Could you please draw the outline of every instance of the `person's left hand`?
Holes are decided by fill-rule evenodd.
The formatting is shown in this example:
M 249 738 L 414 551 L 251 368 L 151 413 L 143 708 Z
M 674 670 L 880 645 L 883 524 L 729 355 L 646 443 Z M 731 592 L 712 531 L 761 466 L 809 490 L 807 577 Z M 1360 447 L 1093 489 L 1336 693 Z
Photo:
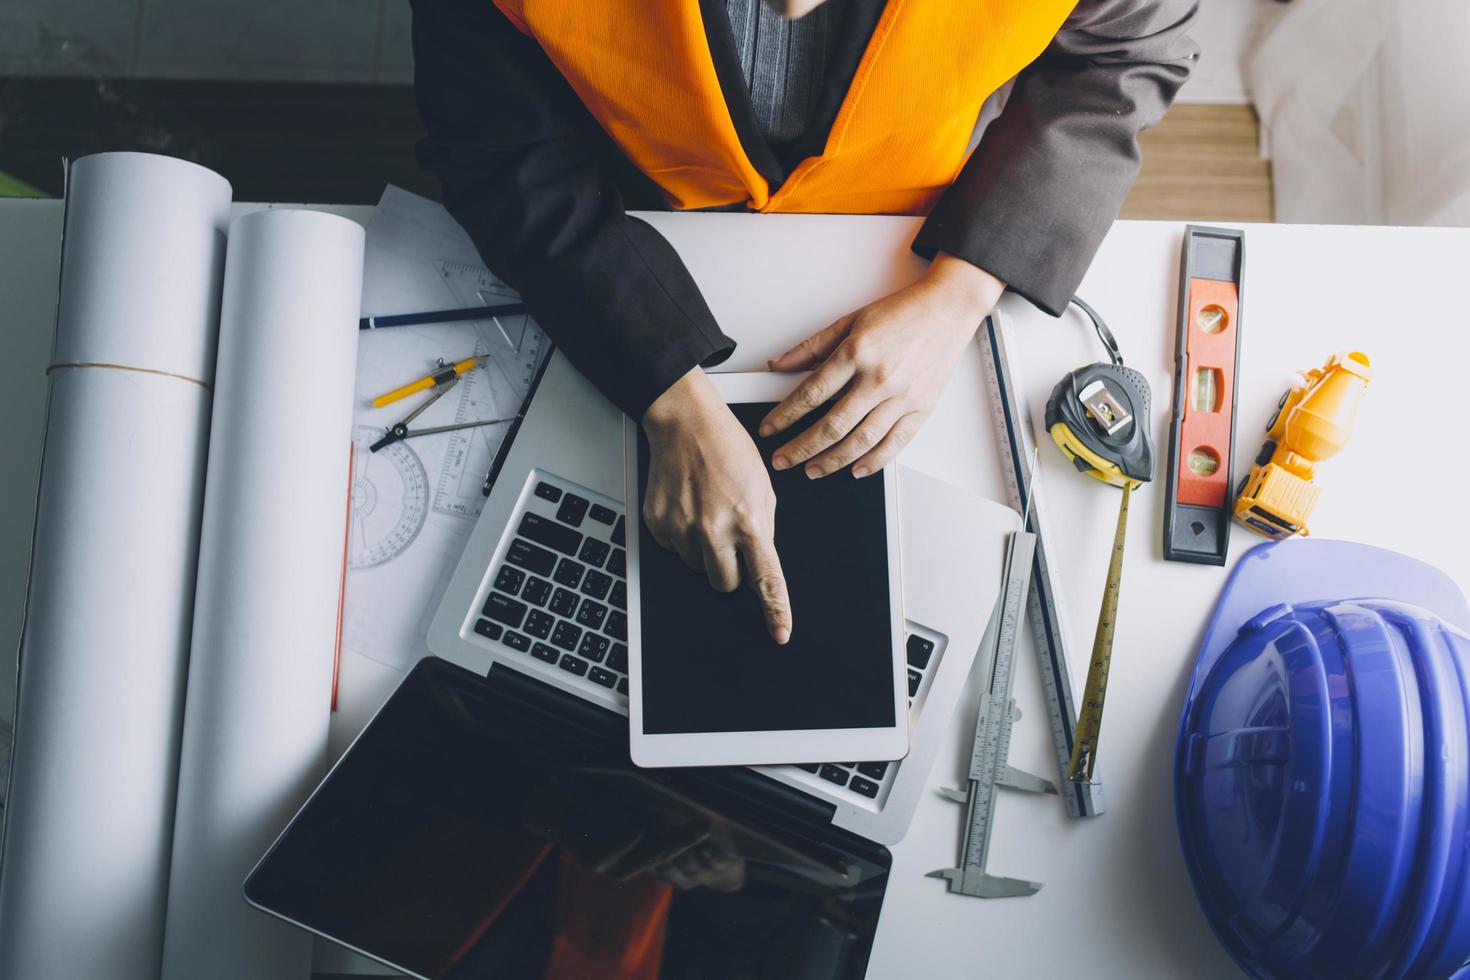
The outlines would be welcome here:
M 960 352 L 1003 293 L 1005 283 L 966 261 L 941 253 L 919 281 L 843 318 L 768 363 L 774 371 L 815 370 L 766 416 L 759 429 L 762 436 L 777 434 L 841 394 L 822 420 L 774 452 L 772 464 L 777 471 L 804 463 L 807 476 L 816 480 L 851 464 L 854 478 L 874 473 L 892 461 L 917 432 L 938 399 Z

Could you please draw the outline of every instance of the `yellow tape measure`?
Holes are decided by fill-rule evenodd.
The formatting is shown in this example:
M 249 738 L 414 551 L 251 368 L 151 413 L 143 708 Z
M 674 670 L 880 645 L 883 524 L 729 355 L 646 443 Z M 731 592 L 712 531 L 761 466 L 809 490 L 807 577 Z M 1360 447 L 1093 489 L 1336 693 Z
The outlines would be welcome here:
M 1110 356 L 1110 362 L 1089 365 L 1071 372 L 1056 385 L 1045 407 L 1045 425 L 1056 444 L 1078 471 L 1123 490 L 1122 498 L 1102 602 L 1068 770 L 1067 779 L 1079 783 L 1092 783 L 1113 644 L 1131 490 L 1151 479 L 1153 452 L 1149 433 L 1151 396 L 1143 374 L 1124 365 L 1115 340 L 1096 312 L 1075 297 L 1072 301 L 1088 315 Z
M 1124 484 L 1122 498 L 1108 570 L 1076 732 L 1073 752 L 1068 771 L 1068 779 L 1077 782 L 1092 781 L 1112 653 L 1129 507 L 1132 485 Z

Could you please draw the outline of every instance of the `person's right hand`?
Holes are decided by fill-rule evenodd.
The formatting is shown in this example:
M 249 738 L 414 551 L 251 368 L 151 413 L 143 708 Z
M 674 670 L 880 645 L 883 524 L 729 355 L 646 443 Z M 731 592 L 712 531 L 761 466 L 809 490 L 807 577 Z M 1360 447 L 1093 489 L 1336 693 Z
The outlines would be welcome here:
M 777 644 L 785 644 L 791 636 L 792 618 L 786 584 L 774 546 L 775 497 L 763 460 L 748 434 L 737 421 L 700 368 L 695 367 L 650 405 L 642 421 L 652 451 L 642 516 L 657 543 L 678 553 L 693 570 L 706 572 L 714 589 L 730 593 L 744 581 L 759 595 L 768 630 Z

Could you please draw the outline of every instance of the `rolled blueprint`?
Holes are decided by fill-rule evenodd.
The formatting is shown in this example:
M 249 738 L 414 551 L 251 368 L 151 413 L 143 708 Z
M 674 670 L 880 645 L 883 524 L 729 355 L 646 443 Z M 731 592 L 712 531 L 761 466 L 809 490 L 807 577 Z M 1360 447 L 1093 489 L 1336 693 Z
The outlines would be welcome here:
M 190 163 L 146 154 L 114 153 L 81 158 L 69 169 L 62 269 L 42 469 L 21 651 L 16 737 L 0 872 L 0 978 L 156 978 L 160 965 L 184 685 L 186 674 L 230 187 L 222 177 Z
M 309 977 L 311 936 L 245 905 L 242 880 L 324 773 L 346 528 L 354 380 L 364 242 L 363 228 L 345 218 L 298 209 L 246 214 L 231 225 L 221 317 L 219 362 L 209 455 L 167 918 L 163 976 L 174 980 Z

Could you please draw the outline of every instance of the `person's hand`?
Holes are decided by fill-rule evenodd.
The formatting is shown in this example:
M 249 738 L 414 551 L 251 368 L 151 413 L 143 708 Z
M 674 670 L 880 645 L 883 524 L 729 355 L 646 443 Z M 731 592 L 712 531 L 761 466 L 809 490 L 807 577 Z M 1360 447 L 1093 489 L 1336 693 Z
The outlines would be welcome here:
M 806 476 L 816 479 L 851 465 L 853 477 L 863 477 L 886 466 L 915 435 L 938 399 L 960 352 L 1002 294 L 1005 283 L 966 261 L 941 253 L 917 282 L 837 321 L 769 363 L 776 372 L 816 369 L 762 420 L 761 436 L 777 434 L 835 398 L 839 398 L 820 421 L 775 451 L 772 464 L 777 471 L 805 463 Z
M 770 635 L 779 644 L 786 644 L 792 632 L 792 617 L 786 585 L 774 544 L 775 496 L 762 459 L 746 431 L 736 420 L 701 369 L 695 367 L 652 404 L 643 417 L 651 455 L 643 512 L 644 521 L 658 544 L 678 553 L 693 570 L 706 572 L 714 589 L 730 593 L 744 581 L 758 594 Z

